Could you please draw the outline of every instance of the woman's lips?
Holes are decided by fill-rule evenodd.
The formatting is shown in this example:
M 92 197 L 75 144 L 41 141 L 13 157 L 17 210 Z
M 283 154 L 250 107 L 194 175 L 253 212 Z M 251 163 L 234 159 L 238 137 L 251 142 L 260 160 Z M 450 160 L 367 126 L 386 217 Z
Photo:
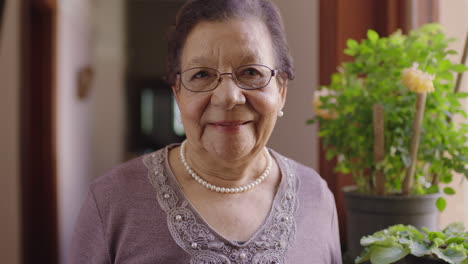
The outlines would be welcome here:
M 236 132 L 246 125 L 252 122 L 253 121 L 243 120 L 237 120 L 235 121 L 227 121 L 209 122 L 208 125 L 211 126 L 223 132 Z

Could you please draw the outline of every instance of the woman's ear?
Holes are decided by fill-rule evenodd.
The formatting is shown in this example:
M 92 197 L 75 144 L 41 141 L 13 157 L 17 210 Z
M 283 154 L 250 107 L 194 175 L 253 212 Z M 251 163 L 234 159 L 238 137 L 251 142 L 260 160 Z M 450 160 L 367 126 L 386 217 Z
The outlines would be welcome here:
M 279 76 L 278 81 L 279 90 L 280 98 L 280 109 L 283 109 L 285 104 L 287 92 L 288 86 L 288 79 L 283 76 Z
M 174 83 L 173 83 L 171 87 L 174 95 L 178 104 L 179 101 L 180 85 L 180 81 L 178 77 Z

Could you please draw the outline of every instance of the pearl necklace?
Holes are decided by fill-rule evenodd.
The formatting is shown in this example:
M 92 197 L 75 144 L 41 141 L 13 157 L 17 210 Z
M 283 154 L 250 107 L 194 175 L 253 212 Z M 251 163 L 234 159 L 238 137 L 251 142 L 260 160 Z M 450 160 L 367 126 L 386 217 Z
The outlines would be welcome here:
M 206 181 L 196 174 L 189 165 L 185 157 L 185 145 L 187 141 L 185 141 L 181 144 L 180 153 L 180 157 L 183 164 L 187 172 L 199 183 L 206 188 L 213 191 L 220 193 L 224 193 L 228 194 L 239 193 L 248 191 L 252 189 L 265 180 L 267 176 L 268 176 L 272 166 L 272 159 L 267 149 L 265 147 L 265 151 L 268 159 L 266 168 L 260 177 L 259 177 L 253 182 L 247 185 L 242 186 L 233 188 L 217 186 Z

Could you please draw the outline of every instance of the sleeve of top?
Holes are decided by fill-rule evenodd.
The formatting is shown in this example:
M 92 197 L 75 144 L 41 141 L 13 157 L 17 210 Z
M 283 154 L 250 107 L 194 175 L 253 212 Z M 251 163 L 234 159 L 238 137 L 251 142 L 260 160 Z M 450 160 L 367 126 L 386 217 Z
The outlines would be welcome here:
M 72 239 L 71 246 L 70 263 L 74 264 L 83 263 L 98 264 L 111 263 L 107 249 L 103 224 L 97 203 L 91 189 L 82 207 L 77 221 Z
M 332 264 L 342 264 L 342 257 L 340 240 L 339 233 L 339 227 L 338 223 L 336 206 L 333 198 L 332 200 L 332 205 L 333 211 L 332 211 L 331 232 L 332 235 L 331 240 L 331 250 L 332 250 L 331 254 Z

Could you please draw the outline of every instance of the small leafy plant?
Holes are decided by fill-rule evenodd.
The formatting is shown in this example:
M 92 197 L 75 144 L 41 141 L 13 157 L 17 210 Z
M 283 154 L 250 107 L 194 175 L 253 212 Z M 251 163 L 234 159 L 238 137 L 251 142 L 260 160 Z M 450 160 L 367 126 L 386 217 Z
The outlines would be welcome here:
M 396 262 L 411 254 L 417 257 L 426 257 L 434 259 L 439 259 L 451 264 L 468 264 L 468 233 L 465 229 L 462 223 L 454 223 L 449 225 L 440 232 L 429 231 L 424 227 L 422 232 L 410 225 L 395 225 L 383 230 L 377 232 L 372 235 L 363 237 L 360 242 L 364 248 L 360 256 L 356 258 L 355 263 L 357 264 L 369 261 L 373 264 L 386 264 Z
M 345 53 L 353 57 L 353 61 L 342 64 L 337 73 L 332 75 L 330 85 L 319 90 L 314 98 L 314 109 L 316 116 L 307 123 L 319 122 L 319 135 L 327 151 L 326 155 L 327 159 L 337 158 L 336 172 L 351 173 L 360 193 L 385 195 L 417 195 L 443 192 L 450 195 L 456 193 L 451 187 L 440 185 L 451 183 L 454 171 L 468 177 L 468 124 L 455 124 L 452 120 L 457 114 L 466 120 L 468 116 L 461 106 L 460 99 L 468 96 L 468 93 L 455 92 L 454 74 L 468 70 L 466 66 L 451 62 L 448 57 L 457 52 L 448 49 L 448 43 L 454 40 L 445 36 L 439 24 L 428 24 L 406 35 L 397 32 L 388 37 L 380 37 L 375 31 L 369 30 L 366 38 L 359 43 L 355 40 L 348 40 Z M 382 123 L 382 143 L 380 155 L 376 155 L 375 106 L 380 106 Z M 442 196 L 437 202 L 437 207 L 442 211 L 447 204 Z

